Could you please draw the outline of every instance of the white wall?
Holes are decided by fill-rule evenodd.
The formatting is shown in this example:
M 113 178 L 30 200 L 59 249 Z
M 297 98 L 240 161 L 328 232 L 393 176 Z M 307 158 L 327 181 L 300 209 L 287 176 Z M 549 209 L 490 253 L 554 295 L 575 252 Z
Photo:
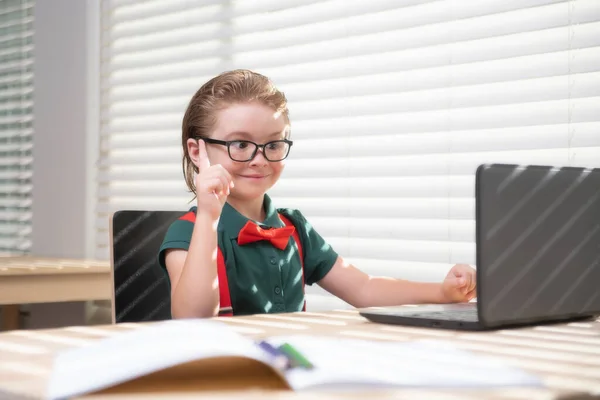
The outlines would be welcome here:
M 86 228 L 93 216 L 93 170 L 97 140 L 96 131 L 89 128 L 97 125 L 97 110 L 88 106 L 97 94 L 98 69 L 93 65 L 97 60 L 97 16 L 98 0 L 37 0 L 34 11 L 34 44 L 35 48 L 34 73 L 34 118 L 32 254 L 38 256 L 83 258 L 90 255 L 88 246 L 92 230 Z M 33 305 L 29 307 L 31 315 L 25 326 L 30 327 L 83 323 L 85 308 L 82 302 L 69 304 Z
M 41 256 L 85 257 L 86 188 L 87 182 L 86 149 L 86 99 L 87 95 L 86 74 L 87 57 L 86 28 L 86 2 L 78 0 L 61 0 L 45 1 L 36 1 L 34 20 L 34 41 L 35 49 L 34 72 L 34 118 L 32 254 Z

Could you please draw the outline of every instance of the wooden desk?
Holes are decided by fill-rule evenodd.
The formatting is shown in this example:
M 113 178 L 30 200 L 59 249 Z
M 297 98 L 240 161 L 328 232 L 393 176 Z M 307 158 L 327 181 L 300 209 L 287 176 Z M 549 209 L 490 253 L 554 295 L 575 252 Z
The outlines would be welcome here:
M 587 398 L 581 394 L 600 392 L 600 321 L 575 323 L 481 333 L 447 331 L 372 324 L 352 310 L 341 310 L 323 313 L 301 313 L 225 318 L 220 318 L 242 334 L 252 337 L 263 337 L 280 334 L 309 334 L 332 335 L 340 337 L 403 341 L 425 338 L 447 340 L 455 343 L 463 349 L 499 358 L 542 377 L 547 387 L 543 389 L 510 388 L 489 390 L 402 390 L 347 394 L 308 392 L 266 391 L 139 394 L 134 396 L 117 395 L 85 396 L 94 399 L 192 399 L 208 397 L 216 398 L 273 399 L 383 398 L 454 399 L 518 399 Z M 32 331 L 14 331 L 0 334 L 0 397 L 14 395 L 23 398 L 40 398 L 47 384 L 53 355 L 59 350 L 77 346 L 84 346 L 95 340 L 132 329 L 142 329 L 148 324 L 120 324 L 89 327 L 71 327 L 59 329 Z
M 77 301 L 102 300 L 111 299 L 110 262 L 87 260 L 52 258 L 25 257 L 0 257 L 0 303 L 3 307 L 2 330 L 14 329 L 18 328 L 18 305 L 35 303 Z

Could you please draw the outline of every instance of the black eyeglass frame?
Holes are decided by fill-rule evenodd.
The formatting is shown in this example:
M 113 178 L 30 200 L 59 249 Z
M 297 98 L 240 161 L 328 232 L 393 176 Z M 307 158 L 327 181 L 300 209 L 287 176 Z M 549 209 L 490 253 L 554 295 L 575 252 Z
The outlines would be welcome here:
M 261 145 L 251 141 L 247 140 L 239 140 L 225 141 L 202 137 L 196 137 L 196 140 L 202 140 L 206 142 L 206 143 L 222 145 L 227 147 L 228 154 L 231 160 L 238 162 L 247 162 L 253 160 L 260 148 L 263 154 L 263 155 L 267 161 L 272 162 L 278 162 L 283 160 L 287 158 L 289 154 L 291 148 L 293 144 L 293 141 L 286 139 L 282 139 L 278 140 L 270 141 Z M 245 160 L 237 160 L 233 158 L 231 154 L 230 147 L 234 143 L 246 143 L 251 144 L 255 146 L 254 150 L 249 158 Z M 273 143 L 279 143 L 281 142 L 286 143 L 288 147 L 287 151 L 284 157 L 280 159 L 274 160 L 269 159 L 265 152 L 265 147 Z

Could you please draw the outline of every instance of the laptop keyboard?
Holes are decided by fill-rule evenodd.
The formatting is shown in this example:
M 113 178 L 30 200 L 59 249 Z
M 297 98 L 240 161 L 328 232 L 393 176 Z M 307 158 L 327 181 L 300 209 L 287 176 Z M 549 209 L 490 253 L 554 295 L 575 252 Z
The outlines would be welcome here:
M 456 310 L 432 311 L 419 313 L 409 314 L 410 316 L 415 317 L 420 317 L 425 318 L 446 320 L 467 321 L 478 321 L 477 308 L 470 308 L 472 309 Z

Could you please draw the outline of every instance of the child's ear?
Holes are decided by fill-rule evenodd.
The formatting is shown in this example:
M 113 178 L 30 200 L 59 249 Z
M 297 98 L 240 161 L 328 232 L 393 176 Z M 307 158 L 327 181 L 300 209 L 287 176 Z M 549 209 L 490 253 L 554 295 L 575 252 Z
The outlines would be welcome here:
M 190 158 L 193 163 L 196 167 L 198 167 L 199 157 L 199 151 L 197 139 L 189 138 L 186 143 L 187 145 L 187 151 Z

